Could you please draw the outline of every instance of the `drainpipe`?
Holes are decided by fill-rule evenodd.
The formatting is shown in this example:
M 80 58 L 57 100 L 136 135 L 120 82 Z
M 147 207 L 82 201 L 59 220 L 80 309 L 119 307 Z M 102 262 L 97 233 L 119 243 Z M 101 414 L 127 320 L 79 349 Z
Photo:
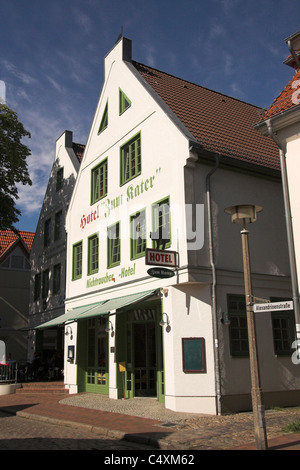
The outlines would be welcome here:
M 296 339 L 300 341 L 300 318 L 299 303 L 298 284 L 295 253 L 291 213 L 289 195 L 288 183 L 286 165 L 286 155 L 278 138 L 273 131 L 271 121 L 269 118 L 266 122 L 269 135 L 274 141 L 277 145 L 279 149 L 283 190 L 285 212 L 288 244 L 291 275 L 292 289 L 294 309 L 296 328 Z
M 221 397 L 220 374 L 219 355 L 218 332 L 217 318 L 216 295 L 216 272 L 214 260 L 213 237 L 212 221 L 211 200 L 211 177 L 219 167 L 220 156 L 218 154 L 216 157 L 216 162 L 214 168 L 207 174 L 206 179 L 206 192 L 207 214 L 208 219 L 209 251 L 210 263 L 212 275 L 212 287 L 211 291 L 212 299 L 212 306 L 213 328 L 214 346 L 215 368 L 216 392 L 216 396 L 217 404 L 216 402 L 217 411 L 218 415 L 221 415 Z

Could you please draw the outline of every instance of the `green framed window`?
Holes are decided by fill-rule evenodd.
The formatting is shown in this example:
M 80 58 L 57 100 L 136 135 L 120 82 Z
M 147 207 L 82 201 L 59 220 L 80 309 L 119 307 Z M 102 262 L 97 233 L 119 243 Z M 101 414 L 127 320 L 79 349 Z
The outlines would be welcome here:
M 82 274 L 82 247 L 83 249 L 82 241 L 79 242 L 73 245 L 72 264 L 72 280 L 75 280 L 81 278 Z
M 230 350 L 231 356 L 238 357 L 245 357 L 249 356 L 249 350 L 248 333 L 247 320 L 245 298 L 243 295 L 228 295 L 227 298 L 228 315 L 230 320 L 229 330 Z
M 128 109 L 131 105 L 131 101 L 119 87 L 119 113 L 120 115 Z
M 293 354 L 292 343 L 296 338 L 295 319 L 293 310 L 288 311 L 275 311 L 271 313 L 272 325 L 273 337 L 274 351 L 275 355 L 280 356 L 289 356 Z M 291 299 L 273 298 L 272 297 L 271 302 L 277 302 L 281 301 L 290 300 Z
M 50 245 L 51 239 L 51 218 L 50 218 L 46 220 L 44 226 L 44 247 L 46 247 Z
M 101 163 L 91 170 L 91 204 L 93 204 L 101 199 L 107 195 L 107 179 L 108 177 L 107 172 L 108 164 L 107 159 L 101 162 Z
M 56 176 L 56 191 L 60 191 L 58 190 L 62 189 L 63 183 L 63 168 L 59 168 L 57 171 Z
M 141 173 L 141 137 L 140 133 L 133 138 L 128 142 L 121 147 L 120 152 L 120 184 L 122 185 L 126 183 Z
M 146 209 L 138 212 L 130 217 L 130 249 L 131 259 L 135 259 L 140 257 L 145 254 L 146 244 Z
M 121 253 L 120 251 L 121 247 L 120 242 L 120 224 L 118 221 L 117 223 L 109 227 L 108 226 L 107 233 L 107 264 L 108 268 L 115 266 L 120 264 Z
M 166 197 L 152 205 L 152 222 L 153 230 L 151 233 L 151 238 L 153 242 L 153 248 L 162 249 L 169 248 L 171 245 L 171 232 L 170 209 L 170 198 Z
M 49 269 L 46 269 L 42 274 L 42 298 L 45 299 L 48 297 L 49 289 Z
M 88 275 L 98 272 L 99 260 L 99 238 L 97 234 L 95 234 L 88 238 Z
M 55 214 L 54 237 L 54 241 L 57 241 L 61 239 L 62 238 L 63 224 L 63 218 L 62 211 L 60 211 Z
M 54 265 L 53 272 L 53 294 L 57 294 L 60 292 L 61 284 L 61 263 Z
M 42 280 L 41 273 L 37 273 L 35 276 L 34 289 L 34 300 L 38 300 L 39 299 L 41 294 L 41 290 Z
M 108 127 L 108 101 L 107 101 L 103 114 L 98 131 L 98 135 Z

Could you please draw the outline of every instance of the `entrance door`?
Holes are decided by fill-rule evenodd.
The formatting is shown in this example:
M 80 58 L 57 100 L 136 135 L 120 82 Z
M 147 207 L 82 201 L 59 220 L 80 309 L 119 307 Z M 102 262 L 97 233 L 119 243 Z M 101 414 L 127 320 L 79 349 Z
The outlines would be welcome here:
M 107 334 L 105 331 L 105 320 L 102 316 L 97 318 L 88 320 L 87 329 L 87 360 L 86 383 L 86 391 L 107 394 L 108 392 L 108 370 L 107 357 L 108 347 Z
M 156 396 L 156 384 L 157 364 L 156 357 L 156 345 L 155 322 L 150 322 L 148 323 L 133 323 L 133 330 L 134 346 L 133 357 L 134 361 L 133 368 L 133 378 L 134 382 L 135 396 Z

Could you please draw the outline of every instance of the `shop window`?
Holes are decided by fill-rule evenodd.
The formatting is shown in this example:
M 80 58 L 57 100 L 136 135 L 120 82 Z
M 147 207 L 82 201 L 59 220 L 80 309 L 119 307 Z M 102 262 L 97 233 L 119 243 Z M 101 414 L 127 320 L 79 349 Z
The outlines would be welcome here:
M 99 134 L 107 128 L 108 124 L 108 102 L 107 102 L 104 110 L 102 118 L 100 124 L 99 128 L 98 133 Z
M 93 204 L 99 200 L 107 195 L 107 159 L 92 169 L 91 176 L 91 204 Z
M 131 102 L 130 100 L 120 88 L 119 90 L 119 113 L 120 115 L 124 112 L 131 106 Z
M 88 275 L 98 272 L 99 254 L 99 238 L 96 234 L 88 238 Z
M 108 268 L 115 266 L 120 264 L 120 224 L 119 222 L 109 227 L 108 228 L 108 237 L 107 241 L 108 245 L 107 254 L 108 258 L 107 263 Z
M 81 278 L 82 274 L 82 241 L 73 245 L 73 256 L 72 263 L 73 261 L 72 268 L 72 280 L 75 280 Z
M 139 175 L 141 172 L 141 138 L 139 134 L 121 147 L 120 152 L 120 184 L 122 185 Z
M 232 356 L 237 357 L 242 357 L 249 356 L 248 332 L 246 310 L 245 297 L 240 295 L 228 295 L 227 301 L 228 305 L 228 314 L 230 321 L 229 330 L 230 348 L 230 352 Z
M 169 197 L 164 199 L 153 204 L 152 209 L 152 216 L 153 230 L 151 233 L 151 238 L 153 242 L 153 248 L 162 249 L 169 248 L 171 245 L 171 234 L 170 211 L 170 201 Z
M 143 211 L 138 212 L 130 217 L 130 241 L 131 255 L 131 259 L 135 259 L 145 255 L 146 243 L 146 210 L 141 210 Z

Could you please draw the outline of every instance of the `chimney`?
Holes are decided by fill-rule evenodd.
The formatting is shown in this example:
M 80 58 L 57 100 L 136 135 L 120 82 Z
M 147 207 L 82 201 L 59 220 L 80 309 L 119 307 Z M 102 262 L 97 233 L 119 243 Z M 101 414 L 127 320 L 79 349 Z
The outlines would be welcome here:
M 284 62 L 285 64 L 290 66 L 294 68 L 297 72 L 300 68 L 300 30 L 289 37 L 285 40 L 288 46 L 291 53 L 291 54 Z

